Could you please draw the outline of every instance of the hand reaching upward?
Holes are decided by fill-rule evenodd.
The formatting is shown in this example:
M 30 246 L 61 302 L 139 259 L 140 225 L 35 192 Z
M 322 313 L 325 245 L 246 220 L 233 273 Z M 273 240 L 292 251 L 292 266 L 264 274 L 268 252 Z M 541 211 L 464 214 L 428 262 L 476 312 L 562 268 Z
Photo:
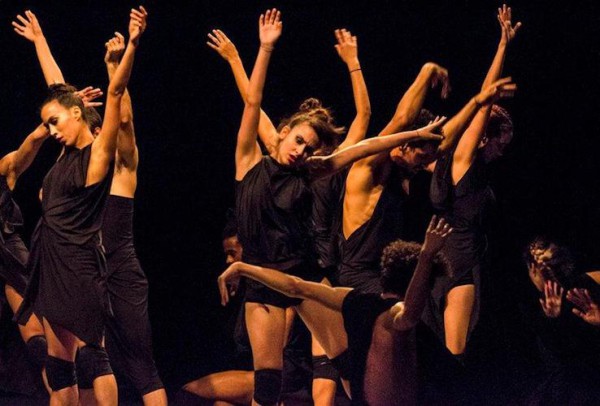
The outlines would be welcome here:
M 259 18 L 259 35 L 261 46 L 266 50 L 271 50 L 281 35 L 282 29 L 282 23 L 280 19 L 281 12 L 274 8 L 271 10 L 267 10 L 265 14 L 261 14 Z

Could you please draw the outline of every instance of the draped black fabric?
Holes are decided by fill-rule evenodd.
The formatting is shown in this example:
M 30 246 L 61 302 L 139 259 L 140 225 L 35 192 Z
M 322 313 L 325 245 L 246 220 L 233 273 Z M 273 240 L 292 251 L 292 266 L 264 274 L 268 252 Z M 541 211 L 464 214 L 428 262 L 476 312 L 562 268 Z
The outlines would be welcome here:
M 238 224 L 238 237 L 243 248 L 243 262 L 270 267 L 284 271 L 307 261 L 315 261 L 309 234 L 310 220 L 312 200 L 306 172 L 283 166 L 269 156 L 265 157 L 253 167 L 237 185 L 236 192 L 236 217 Z
M 23 303 L 16 316 L 20 323 L 25 323 L 32 310 L 52 323 L 62 326 L 89 344 L 101 344 L 106 316 L 110 306 L 106 289 L 106 266 L 100 234 L 103 210 L 112 179 L 113 164 L 106 175 L 99 183 L 85 186 L 92 144 L 81 149 L 67 147 L 43 180 L 42 216 L 32 238 L 31 257 L 28 265 L 32 274 Z
M 341 285 L 355 288 L 364 292 L 375 293 L 381 293 L 380 276 L 380 262 L 382 251 L 390 242 L 403 237 L 404 225 L 404 206 L 407 196 L 402 186 L 403 178 L 397 165 L 392 165 L 390 175 L 380 196 L 371 218 L 354 231 L 347 239 L 344 237 L 341 216 L 336 223 L 335 230 L 338 235 L 337 240 L 338 253 L 340 260 L 338 271 L 339 275 L 338 279 Z

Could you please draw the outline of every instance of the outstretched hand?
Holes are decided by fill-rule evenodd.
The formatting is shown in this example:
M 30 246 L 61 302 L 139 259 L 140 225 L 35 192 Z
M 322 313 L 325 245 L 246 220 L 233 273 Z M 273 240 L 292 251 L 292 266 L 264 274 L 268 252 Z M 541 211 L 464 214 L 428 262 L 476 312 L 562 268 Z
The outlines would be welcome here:
M 357 38 L 356 36 L 352 36 L 351 32 L 345 29 L 335 29 L 335 35 L 337 42 L 335 48 L 342 61 L 348 65 L 358 62 L 358 53 Z
M 501 27 L 501 43 L 507 44 L 511 42 L 515 37 L 517 32 L 520 28 L 522 26 L 522 22 L 517 22 L 513 27 L 512 22 L 512 9 L 505 4 L 503 4 L 502 8 L 498 8 L 498 14 L 497 18 Z
M 437 129 L 443 125 L 446 120 L 446 116 L 439 117 L 439 115 L 436 119 L 428 123 L 429 124 L 416 130 L 418 137 L 423 140 L 443 140 L 445 136 L 433 133 L 433 131 Z
M 214 29 L 211 33 L 207 34 L 210 41 L 207 41 L 207 45 L 211 48 L 215 50 L 220 56 L 228 62 L 235 59 L 239 57 L 238 52 L 233 42 L 227 37 L 225 33 L 218 29 Z
M 272 49 L 275 44 L 281 35 L 282 31 L 282 21 L 280 20 L 281 12 L 274 8 L 271 10 L 267 10 L 265 14 L 261 14 L 259 18 L 259 35 L 261 46 L 268 50 Z
M 132 7 L 130 14 L 130 19 L 128 31 L 129 31 L 129 40 L 132 44 L 137 46 L 139 42 L 139 39 L 145 30 L 147 25 L 147 18 L 148 14 L 143 6 L 139 6 L 139 10 L 133 9 Z
M 427 229 L 424 242 L 422 247 L 421 252 L 431 255 L 434 255 L 441 250 L 445 243 L 447 238 L 452 232 L 453 230 L 444 218 L 439 218 L 434 215 L 431 220 Z
M 230 296 L 235 296 L 239 286 L 240 279 L 239 266 L 240 262 L 235 262 L 226 269 L 218 278 L 218 285 L 220 293 L 221 299 L 221 303 L 223 306 L 227 305 L 230 299 Z
M 562 297 L 564 290 L 558 283 L 550 280 L 548 280 L 544 286 L 544 298 L 539 299 L 542 309 L 547 317 L 552 318 L 560 317 L 562 301 Z
M 34 13 L 29 10 L 25 10 L 25 17 L 17 14 L 17 18 L 21 24 L 15 21 L 12 22 L 12 26 L 14 27 L 14 31 L 18 34 L 33 42 L 37 39 L 43 37 L 43 33 L 38 21 Z
M 125 40 L 122 34 L 115 32 L 115 36 L 109 40 L 105 43 L 106 53 L 104 59 L 106 64 L 112 63 L 113 64 L 118 64 L 121 57 L 125 49 Z
M 485 106 L 492 104 L 496 101 L 501 98 L 508 98 L 513 97 L 516 90 L 517 90 L 517 86 L 514 82 L 513 84 L 511 77 L 503 78 L 496 81 L 482 91 L 475 97 L 475 101 L 478 105 Z
M 98 88 L 93 88 L 92 86 L 88 86 L 84 88 L 75 92 L 75 95 L 79 97 L 83 101 L 84 107 L 97 107 L 102 105 L 102 102 L 94 102 L 92 101 L 103 95 L 103 92 Z
M 565 297 L 577 307 L 572 309 L 573 313 L 588 323 L 596 326 L 600 326 L 600 310 L 598 304 L 593 301 L 588 291 L 584 289 L 575 288 L 568 291 Z

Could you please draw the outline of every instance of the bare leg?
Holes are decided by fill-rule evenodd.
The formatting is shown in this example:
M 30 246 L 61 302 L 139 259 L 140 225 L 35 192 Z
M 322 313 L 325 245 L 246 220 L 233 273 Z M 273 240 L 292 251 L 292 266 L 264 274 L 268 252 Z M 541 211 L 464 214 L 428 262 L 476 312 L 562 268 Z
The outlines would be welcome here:
M 251 404 L 254 388 L 254 371 L 246 371 L 232 370 L 211 374 L 186 384 L 183 389 L 202 398 L 218 401 L 224 401 L 233 404 L 240 404 L 247 405 Z
M 446 346 L 452 354 L 457 355 L 464 353 L 466 346 L 467 336 L 475 299 L 475 287 L 473 284 L 457 286 L 451 289 L 448 294 L 446 300 L 446 307 L 444 311 L 444 316 L 445 336 Z
M 268 369 L 282 370 L 283 366 L 283 351 L 285 339 L 285 310 L 278 307 L 256 303 L 248 302 L 245 305 L 246 317 L 246 323 L 252 351 L 254 367 L 255 370 Z M 252 404 L 257 405 L 253 398 Z
M 78 338 L 67 330 L 57 325 L 51 326 L 44 318 L 43 324 L 48 344 L 48 355 L 70 362 L 74 362 L 77 348 Z M 51 393 L 50 400 L 50 406 L 78 406 L 78 389 L 76 384 Z

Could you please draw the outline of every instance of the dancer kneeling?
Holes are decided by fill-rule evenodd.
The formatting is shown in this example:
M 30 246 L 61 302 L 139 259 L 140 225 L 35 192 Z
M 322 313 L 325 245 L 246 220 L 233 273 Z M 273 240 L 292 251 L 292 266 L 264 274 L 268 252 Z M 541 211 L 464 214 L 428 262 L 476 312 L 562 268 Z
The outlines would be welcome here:
M 303 299 L 312 314 L 305 314 L 302 310 L 304 306 L 298 306 L 299 313 L 313 334 L 318 338 L 337 329 L 339 341 L 346 351 L 333 360 L 340 370 L 340 375 L 350 381 L 353 404 L 382 405 L 399 405 L 416 404 L 417 386 L 417 368 L 415 327 L 421 316 L 429 290 L 430 275 L 435 267 L 445 272 L 449 267 L 438 253 L 452 230 L 443 218 L 438 221 L 435 217 L 430 222 L 423 245 L 400 241 L 393 242 L 385 249 L 382 258 L 382 284 L 385 292 L 381 295 L 361 293 L 350 288 L 334 288 L 323 284 L 305 281 L 300 278 L 270 269 L 239 262 L 232 264 L 219 278 L 218 282 L 223 305 L 227 304 L 231 295 L 235 294 L 241 276 L 248 277 L 288 296 Z M 326 308 L 339 312 L 343 315 L 343 326 L 315 322 L 319 311 Z M 331 343 L 321 342 L 329 356 L 331 352 Z

